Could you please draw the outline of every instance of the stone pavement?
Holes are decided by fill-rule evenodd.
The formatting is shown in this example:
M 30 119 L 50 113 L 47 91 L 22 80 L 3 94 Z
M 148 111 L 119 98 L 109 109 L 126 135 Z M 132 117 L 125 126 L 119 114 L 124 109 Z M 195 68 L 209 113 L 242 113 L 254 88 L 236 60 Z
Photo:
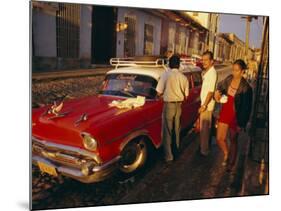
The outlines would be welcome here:
M 256 178 L 259 178 L 259 165 L 257 165 L 247 158 L 247 153 L 249 141 L 249 137 L 246 132 L 242 132 L 239 137 L 239 153 L 237 161 L 238 161 L 233 172 L 228 172 L 225 167 L 221 165 L 223 158 L 222 154 L 217 146 L 213 137 L 211 148 L 211 152 L 206 158 L 198 156 L 199 137 L 195 135 L 195 140 L 190 143 L 188 147 L 186 147 L 178 159 L 173 164 L 168 166 L 165 170 L 156 174 L 152 177 L 146 176 L 147 179 L 145 179 L 135 187 L 135 192 L 128 194 L 118 201 L 117 203 L 129 203 L 152 202 L 167 201 L 182 200 L 199 199 L 223 197 L 228 197 L 252 195 L 261 195 L 266 194 L 265 189 L 265 182 L 262 186 L 258 184 Z M 189 141 L 186 137 L 184 141 L 188 142 Z

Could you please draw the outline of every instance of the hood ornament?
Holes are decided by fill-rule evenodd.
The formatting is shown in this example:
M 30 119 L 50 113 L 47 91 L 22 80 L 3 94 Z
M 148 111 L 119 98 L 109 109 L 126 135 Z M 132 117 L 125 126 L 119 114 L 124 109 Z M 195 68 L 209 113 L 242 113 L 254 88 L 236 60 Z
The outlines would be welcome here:
M 85 113 L 81 115 L 79 119 L 75 122 L 75 126 L 78 126 L 81 122 L 89 120 L 88 119 L 88 114 Z
M 60 114 L 59 112 L 62 110 L 63 106 L 63 101 L 67 96 L 68 95 L 64 95 L 64 96 L 56 98 L 53 103 L 53 104 L 50 109 L 48 109 L 47 113 L 50 114 L 54 114 L 55 116 L 59 116 Z M 58 103 L 59 102 L 61 103 Z
M 53 115 L 58 116 L 60 111 L 61 111 L 63 106 L 63 102 L 61 102 L 58 106 L 55 100 L 54 103 L 48 111 L 48 114 L 55 114 Z
M 63 96 L 58 102 L 59 102 L 61 103 L 57 103 L 56 99 L 53 104 L 46 112 L 46 114 L 52 114 L 54 115 L 48 118 L 50 119 L 54 119 L 58 117 L 62 117 L 69 113 L 69 111 L 62 113 L 59 112 L 62 110 L 63 106 L 63 99 L 67 96 Z

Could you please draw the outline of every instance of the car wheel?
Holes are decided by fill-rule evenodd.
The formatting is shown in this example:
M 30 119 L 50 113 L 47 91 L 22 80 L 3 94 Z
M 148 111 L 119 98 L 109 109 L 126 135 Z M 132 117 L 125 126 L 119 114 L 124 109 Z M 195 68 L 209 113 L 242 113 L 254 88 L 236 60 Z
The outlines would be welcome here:
M 123 150 L 121 154 L 120 165 L 120 171 L 124 173 L 129 174 L 133 173 L 140 169 L 145 165 L 148 155 L 148 148 L 146 142 L 143 140 L 145 139 L 140 139 L 140 140 L 129 143 Z

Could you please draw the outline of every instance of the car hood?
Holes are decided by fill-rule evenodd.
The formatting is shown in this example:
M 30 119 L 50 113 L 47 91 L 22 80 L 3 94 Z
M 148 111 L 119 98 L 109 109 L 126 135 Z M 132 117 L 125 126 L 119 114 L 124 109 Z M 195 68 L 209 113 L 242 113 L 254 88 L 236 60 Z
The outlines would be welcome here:
M 119 108 L 108 106 L 112 101 L 120 99 L 124 100 L 124 98 L 120 98 L 112 96 L 97 95 L 97 96 L 86 97 L 81 99 L 77 99 L 64 102 L 62 108 L 59 112 L 59 116 L 56 116 L 47 112 L 51 106 L 47 106 L 39 109 L 34 109 L 32 113 L 32 135 L 37 138 L 47 140 L 58 143 L 70 145 L 83 148 L 82 141 L 81 132 L 88 132 L 90 127 L 92 132 L 96 128 L 100 128 L 99 126 L 115 118 L 119 118 L 126 113 L 126 115 L 138 112 L 143 109 L 117 109 Z M 142 108 L 147 106 L 146 103 Z

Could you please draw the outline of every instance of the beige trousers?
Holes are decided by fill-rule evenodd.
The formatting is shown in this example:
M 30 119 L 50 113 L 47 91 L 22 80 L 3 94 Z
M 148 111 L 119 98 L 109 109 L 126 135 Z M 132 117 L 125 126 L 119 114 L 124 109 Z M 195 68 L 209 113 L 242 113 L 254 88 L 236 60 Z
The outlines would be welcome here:
M 209 143 L 210 135 L 212 120 L 212 112 L 214 111 L 209 111 L 207 110 L 201 113 L 200 114 L 200 149 L 202 154 L 204 155 L 208 155 L 209 151 Z
M 165 101 L 163 109 L 162 123 L 163 141 L 163 145 L 165 157 L 166 162 L 174 159 L 174 157 L 172 153 L 172 146 L 175 145 L 177 150 L 179 149 L 180 141 L 180 119 L 182 111 L 181 107 L 182 103 L 181 102 L 177 103 L 166 103 Z

